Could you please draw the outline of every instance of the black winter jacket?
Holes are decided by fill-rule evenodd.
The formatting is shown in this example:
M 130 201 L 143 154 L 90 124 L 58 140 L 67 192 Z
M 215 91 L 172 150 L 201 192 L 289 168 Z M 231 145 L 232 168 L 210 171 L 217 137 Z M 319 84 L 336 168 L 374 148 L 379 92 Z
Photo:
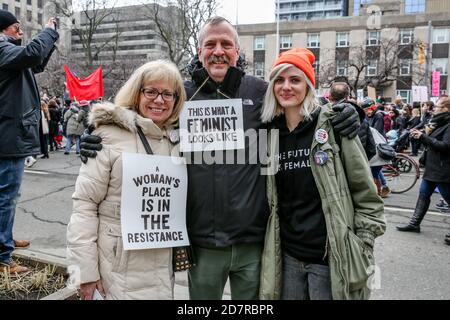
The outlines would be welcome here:
M 0 158 L 17 158 L 40 153 L 39 133 L 38 126 L 41 116 L 39 91 L 34 74 L 43 71 L 54 49 L 54 44 L 59 36 L 57 32 L 50 28 L 45 28 L 26 46 L 17 46 L 5 35 L 0 36 L 0 131 L 2 135 L 0 142 Z
M 384 114 L 382 111 L 378 110 L 375 113 L 369 120 L 370 127 L 372 127 L 374 128 L 384 136 L 385 136 L 384 127 Z
M 448 112 L 444 122 L 438 125 L 429 136 L 422 134 L 419 140 L 426 146 L 427 151 L 425 163 L 425 170 L 423 179 L 435 182 L 446 183 L 450 183 L 450 116 Z M 433 123 L 433 117 L 430 122 Z M 443 113 L 441 117 L 445 116 Z
M 223 247 L 235 244 L 263 242 L 269 213 L 268 203 L 266 195 L 266 177 L 260 173 L 261 165 L 259 159 L 253 164 L 249 164 L 249 139 L 246 139 L 245 152 L 245 164 L 224 164 L 212 163 L 188 164 L 188 190 L 187 213 L 187 226 L 190 240 L 194 245 L 206 247 Z M 231 98 L 243 98 L 244 130 L 252 129 L 257 130 L 263 127 L 260 118 L 263 98 L 268 85 L 262 80 L 255 77 L 245 75 L 241 68 L 230 67 L 222 84 L 218 84 L 210 79 L 206 81 L 208 74 L 197 60 L 190 67 L 192 81 L 185 82 L 185 88 L 189 99 L 194 100 L 224 99 Z M 185 153 L 189 163 L 198 158 L 199 153 Z M 225 151 L 222 158 L 227 160 L 226 153 L 236 159 L 236 151 Z M 206 152 L 202 156 L 204 161 Z M 197 92 L 202 84 L 202 88 Z

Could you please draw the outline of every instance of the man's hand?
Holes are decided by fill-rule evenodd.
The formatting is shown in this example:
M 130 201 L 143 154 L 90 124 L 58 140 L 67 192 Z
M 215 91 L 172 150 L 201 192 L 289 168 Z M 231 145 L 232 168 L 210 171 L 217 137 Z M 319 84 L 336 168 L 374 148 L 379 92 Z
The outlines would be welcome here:
M 411 129 L 410 133 L 410 137 L 411 137 L 415 139 L 420 139 L 420 138 L 423 134 L 424 133 L 419 130 L 415 129 Z
M 104 299 L 106 296 L 105 291 L 102 284 L 101 280 L 99 280 L 95 282 L 84 283 L 80 285 L 79 293 L 81 301 L 82 300 L 92 300 L 95 289 L 97 289 Z
M 56 30 L 56 28 L 57 22 L 55 18 L 50 18 L 45 26 L 46 28 L 50 28 L 54 30 Z
M 332 124 L 334 129 L 339 135 L 348 137 L 350 140 L 357 136 L 358 131 L 360 126 L 360 121 L 358 113 L 353 105 L 344 102 L 336 104 L 332 108 L 334 112 L 339 112 L 332 120 Z
M 101 137 L 95 135 L 91 135 L 92 132 L 94 128 L 91 126 L 89 126 L 81 137 L 80 149 L 80 157 L 82 162 L 86 164 L 88 160 L 88 158 L 95 158 L 97 155 L 97 151 L 100 151 L 102 148 L 101 140 L 102 141 Z

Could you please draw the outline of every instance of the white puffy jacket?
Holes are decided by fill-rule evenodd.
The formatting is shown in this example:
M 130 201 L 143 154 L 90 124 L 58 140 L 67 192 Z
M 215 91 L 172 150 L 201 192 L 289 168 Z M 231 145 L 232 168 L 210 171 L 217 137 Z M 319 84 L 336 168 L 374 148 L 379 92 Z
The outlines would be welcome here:
M 171 249 L 158 249 L 123 251 L 120 220 L 120 207 L 122 183 L 122 152 L 139 153 L 146 153 L 137 133 L 135 122 L 141 127 L 155 154 L 162 155 L 179 154 L 168 138 L 168 133 L 157 126 L 149 119 L 144 118 L 131 110 L 109 104 L 101 104 L 94 107 L 90 115 L 90 121 L 97 129 L 92 133 L 101 137 L 103 146 L 95 159 L 90 159 L 86 164 L 82 164 L 73 195 L 73 211 L 67 231 L 67 255 L 70 263 L 80 267 L 81 283 L 92 282 L 101 279 L 107 294 L 107 299 L 173 299 L 174 274 L 172 268 L 172 258 Z

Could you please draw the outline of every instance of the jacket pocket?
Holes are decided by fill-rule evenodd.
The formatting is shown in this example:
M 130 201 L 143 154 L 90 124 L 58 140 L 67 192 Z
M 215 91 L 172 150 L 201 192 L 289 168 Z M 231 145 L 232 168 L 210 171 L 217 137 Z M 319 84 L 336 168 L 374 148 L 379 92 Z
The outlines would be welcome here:
M 353 231 L 349 229 L 347 233 L 347 251 L 348 273 L 349 288 L 350 292 L 364 288 L 367 284 L 367 279 L 371 276 L 373 272 L 370 267 L 375 265 L 373 254 L 373 250 L 366 245 Z
M 40 120 L 40 110 L 37 108 L 33 108 L 24 114 L 21 121 L 22 127 L 23 137 L 26 139 L 39 139 L 39 128 L 38 123 Z
M 117 273 L 123 273 L 125 272 L 127 268 L 128 256 L 128 252 L 124 250 L 123 249 L 123 243 L 122 238 L 120 232 L 111 227 L 110 227 L 107 232 L 109 236 L 114 238 L 115 239 L 115 243 L 113 247 L 112 270 L 110 271 Z

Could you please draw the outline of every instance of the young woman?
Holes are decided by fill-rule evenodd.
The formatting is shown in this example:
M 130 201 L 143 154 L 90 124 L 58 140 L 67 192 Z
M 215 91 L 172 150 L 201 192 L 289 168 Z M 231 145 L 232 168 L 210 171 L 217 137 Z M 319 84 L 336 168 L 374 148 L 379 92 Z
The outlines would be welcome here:
M 271 222 L 279 218 L 282 261 L 282 269 L 274 276 L 281 279 L 281 299 L 365 299 L 369 297 L 370 289 L 367 284 L 368 276 L 374 269 L 373 247 L 375 238 L 384 233 L 386 227 L 383 212 L 383 202 L 377 195 L 365 154 L 359 139 L 350 140 L 344 137 L 337 141 L 331 126 L 331 120 L 335 114 L 328 105 L 320 107 L 315 96 L 314 54 L 306 49 L 292 49 L 281 54 L 276 61 L 270 76 L 270 81 L 263 108 L 262 121 L 270 123 L 272 137 L 279 130 L 279 152 L 273 156 L 280 161 L 275 179 L 268 177 L 268 196 L 272 211 Z M 276 228 L 267 227 L 266 248 L 269 240 L 276 241 Z M 267 278 L 265 262 L 272 263 L 271 267 L 277 269 L 277 258 L 271 262 L 264 258 L 261 279 Z M 261 293 L 265 291 L 263 279 Z M 276 297 L 278 293 L 274 291 L 272 297 Z
M 141 128 L 151 147 L 154 154 L 163 155 L 177 154 L 176 150 L 172 152 L 174 145 L 169 139 L 172 126 L 176 123 L 185 100 L 185 92 L 180 74 L 176 66 L 169 62 L 159 60 L 145 64 L 136 70 L 117 94 L 114 104 L 101 104 L 92 109 L 89 122 L 97 128 L 93 133 L 101 137 L 103 147 L 96 157 L 86 164 L 82 164 L 73 196 L 73 213 L 67 230 L 68 256 L 70 263 L 80 267 L 80 297 L 87 300 L 91 299 L 96 288 L 106 299 L 173 299 L 174 274 L 172 267 L 172 252 L 171 248 L 123 251 L 120 218 L 120 206 L 122 187 L 122 152 L 146 153 L 137 131 L 137 125 Z

